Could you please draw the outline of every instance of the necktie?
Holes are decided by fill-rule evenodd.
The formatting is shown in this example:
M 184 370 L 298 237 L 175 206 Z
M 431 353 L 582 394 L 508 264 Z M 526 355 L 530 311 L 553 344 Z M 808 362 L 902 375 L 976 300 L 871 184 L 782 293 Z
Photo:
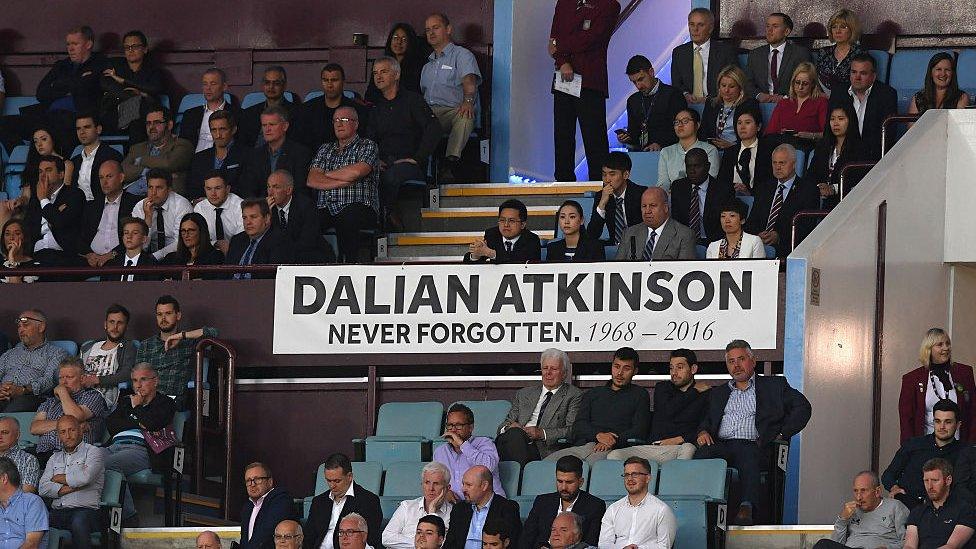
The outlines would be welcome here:
M 740 154 L 737 164 L 737 170 L 742 183 L 751 188 L 751 179 L 752 175 L 749 169 L 752 156 L 752 148 L 743 148 Z
M 785 189 L 785 185 L 781 183 L 777 186 L 777 190 L 772 203 L 766 228 L 767 232 L 773 230 L 783 203 L 783 194 Z
M 156 245 L 153 251 L 157 251 L 165 247 L 166 245 L 165 226 L 163 214 L 163 210 L 161 206 L 155 206 L 156 216 Z
M 537 417 L 536 424 L 537 425 L 541 422 L 545 411 L 547 407 L 550 402 L 553 392 L 551 391 L 547 391 L 544 398 Z
M 701 223 L 700 190 L 700 185 L 692 185 L 692 189 L 689 213 L 689 226 L 697 235 L 701 236 Z
M 215 209 L 215 240 L 225 240 L 225 233 L 222 218 L 223 207 L 219 207 Z
M 258 241 L 257 239 L 252 239 L 249 244 L 238 265 L 246 266 L 251 264 L 254 252 L 255 252 Z M 236 273 L 234 276 L 235 279 L 251 279 L 251 273 Z
M 769 67 L 770 69 L 770 86 L 769 93 L 771 94 L 775 93 L 776 86 L 778 73 L 778 50 L 774 49 L 772 51 L 772 55 Z
M 129 281 L 131 275 L 122 275 L 120 279 L 120 281 Z M 127 258 L 125 264 L 126 267 L 130 267 L 134 265 L 131 259 Z
M 656 239 L 656 230 L 651 230 L 649 237 L 644 248 L 642 258 L 647 261 L 651 261 L 655 243 Z
M 612 239 L 615 243 L 619 244 L 621 240 L 623 233 L 626 228 L 626 222 L 624 205 L 624 201 L 620 198 L 615 198 L 617 205 L 614 222 L 614 234 Z
M 287 221 L 285 213 L 283 209 L 279 208 L 278 211 L 279 219 L 281 228 L 283 229 L 287 228 Z
M 703 83 L 704 79 L 704 65 L 700 46 L 696 46 L 695 49 L 693 59 L 693 88 L 692 95 L 695 97 L 704 97 L 704 87 Z
M 513 249 L 513 242 L 509 241 L 506 240 L 504 244 L 505 244 L 506 252 L 511 253 Z

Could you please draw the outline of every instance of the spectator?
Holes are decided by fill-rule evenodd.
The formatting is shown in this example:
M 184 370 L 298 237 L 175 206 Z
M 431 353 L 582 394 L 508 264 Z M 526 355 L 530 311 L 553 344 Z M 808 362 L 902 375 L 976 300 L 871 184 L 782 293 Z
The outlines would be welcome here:
M 98 172 L 100 197 L 86 203 L 83 217 L 85 229 L 84 244 L 89 251 L 85 255 L 88 266 L 101 267 L 124 251 L 123 240 L 123 221 L 129 217 L 139 198 L 123 190 L 124 174 L 119 160 L 109 159 L 101 163 Z
M 0 505 L 2 505 L 8 526 L 5 535 L 5 543 L 25 549 L 36 549 L 46 546 L 46 538 L 48 527 L 48 514 L 43 501 L 38 495 L 31 493 L 25 493 L 21 488 L 21 475 L 13 461 L 5 457 L 0 457 Z
M 225 254 L 211 242 L 211 235 L 206 221 L 202 214 L 196 212 L 192 212 L 184 215 L 180 223 L 180 230 L 178 243 L 175 251 L 171 252 L 164 257 L 161 263 L 168 265 L 223 265 L 225 258 Z M 204 275 L 203 278 L 218 278 L 218 275 Z
M 28 203 L 25 221 L 34 243 L 33 257 L 43 265 L 56 266 L 79 266 L 82 262 L 78 253 L 83 249 L 85 196 L 77 187 L 65 185 L 65 165 L 62 158 L 54 156 L 45 156 L 40 159 L 39 168 L 40 174 L 36 190 L 35 199 Z
M 832 208 L 839 202 L 839 183 L 842 170 L 846 164 L 866 160 L 868 155 L 866 151 L 859 132 L 856 113 L 848 102 L 831 106 L 829 111 L 828 130 L 822 140 L 818 142 L 808 171 L 810 180 L 817 184 L 821 198 L 825 205 Z M 845 194 L 850 192 L 857 181 L 849 171 L 845 181 Z
M 239 196 L 231 192 L 232 188 L 223 172 L 215 170 L 204 176 L 204 184 L 205 198 L 196 203 L 193 210 L 204 217 L 209 230 L 210 242 L 223 254 L 227 253 L 230 239 L 243 231 L 242 210 L 241 205 L 243 201 Z
M 498 523 L 506 532 L 510 538 L 510 544 L 517 547 L 519 542 L 522 527 L 519 515 L 519 507 L 517 502 L 507 499 L 502 495 L 494 492 L 492 487 L 498 483 L 490 469 L 483 465 L 475 465 L 465 472 L 462 479 L 464 503 L 460 502 L 453 507 L 450 518 L 450 526 L 443 549 L 466 549 L 478 546 L 482 539 L 483 531 L 489 523 Z
M 699 129 L 699 138 L 712 144 L 720 150 L 724 151 L 736 146 L 738 139 L 734 122 L 742 112 L 759 112 L 759 104 L 755 99 L 745 94 L 747 80 L 744 72 L 736 65 L 729 65 L 720 71 L 718 77 L 718 87 L 716 97 L 705 101 L 702 124 Z
M 60 128 L 67 132 L 73 117 L 74 112 L 97 112 L 102 95 L 100 81 L 101 75 L 110 65 L 109 60 L 100 53 L 94 52 L 94 33 L 90 26 L 79 26 L 69 30 L 65 39 L 68 58 L 57 61 L 37 85 L 36 96 L 48 118 Z
M 942 109 L 965 108 L 970 104 L 971 100 L 967 93 L 959 89 L 955 58 L 948 52 L 938 52 L 930 59 L 925 75 L 923 88 L 912 97 L 908 110 L 909 114 L 922 114 L 929 109 Z
M 70 182 L 73 178 L 74 165 L 66 160 L 65 139 L 61 137 L 55 138 L 55 132 L 51 127 L 42 125 L 36 128 L 31 134 L 31 144 L 26 161 L 24 170 L 21 175 L 21 195 L 15 202 L 18 207 L 22 207 L 36 197 L 36 188 L 39 177 L 39 165 L 41 157 L 52 156 L 58 157 L 65 161 L 65 180 Z
M 354 108 L 362 121 L 366 122 L 367 114 L 366 104 L 356 99 L 346 96 L 344 88 L 345 80 L 345 73 L 343 67 L 336 63 L 327 63 L 320 72 L 320 78 L 323 95 L 312 99 L 303 105 L 300 116 L 294 120 L 299 127 L 292 139 L 300 142 L 311 151 L 318 150 L 322 144 L 336 142 L 336 136 L 333 123 L 336 110 L 341 107 L 349 107 Z M 300 174 L 293 173 L 297 178 Z
M 148 239 L 149 227 L 144 220 L 136 217 L 126 217 L 120 223 L 122 230 L 122 245 L 123 251 L 105 263 L 104 267 L 121 267 L 152 266 L 158 263 L 153 254 L 145 252 L 144 248 Z M 100 280 L 117 280 L 122 281 L 153 280 L 158 278 L 150 275 L 123 274 L 116 276 L 103 276 Z
M 37 493 L 40 472 L 38 461 L 34 455 L 23 450 L 19 445 L 20 427 L 17 419 L 11 416 L 0 416 L 0 457 L 9 459 L 14 463 L 22 478 L 21 489 L 26 492 Z
M 118 120 L 118 104 L 139 96 L 138 113 L 145 112 L 149 105 L 156 104 L 165 91 L 165 76 L 160 68 L 147 60 L 149 46 L 148 39 L 142 31 L 134 30 L 124 34 L 122 41 L 124 57 L 110 59 L 111 66 L 102 72 L 101 87 L 108 97 L 114 99 L 110 104 L 113 108 L 111 113 L 106 113 L 113 118 L 110 127 L 117 127 L 128 131 L 130 144 L 146 141 L 146 127 L 134 120 L 127 124 L 125 120 Z
M 600 180 L 600 171 L 609 149 L 606 121 L 606 99 L 609 95 L 607 60 L 607 48 L 621 9 L 618 0 L 597 0 L 581 3 L 570 0 L 557 0 L 550 32 L 548 51 L 554 62 L 557 78 L 564 82 L 571 82 L 578 74 L 582 83 L 579 97 L 553 90 L 553 111 L 555 180 L 560 181 L 575 181 L 576 123 L 578 119 L 586 155 L 589 181 Z
M 529 261 L 539 261 L 541 257 L 541 243 L 539 237 L 531 231 L 526 229 L 528 213 L 526 206 L 518 199 L 508 199 L 499 206 L 498 226 L 487 229 L 483 238 L 477 240 L 469 245 L 469 250 L 462 259 L 466 263 L 481 262 L 504 263 L 521 263 Z
M 828 100 L 821 91 L 814 66 L 809 62 L 804 62 L 797 65 L 794 70 L 788 97 L 778 102 L 765 129 L 766 136 L 778 134 L 796 139 L 805 144 L 818 140 L 822 137 L 827 115 Z
M 255 199 L 243 202 L 242 207 L 243 225 L 244 231 L 235 235 L 231 240 L 225 261 L 226 265 L 272 265 L 290 263 L 294 256 L 291 240 L 283 230 L 275 228 L 272 224 L 270 209 L 266 200 Z M 267 274 L 236 273 L 233 278 L 244 279 L 274 277 L 273 273 Z
M 917 549 L 931 547 L 966 547 L 971 539 L 976 528 L 976 517 L 974 517 L 972 503 L 964 498 L 953 485 L 952 466 L 946 459 L 934 458 L 923 466 L 924 481 L 926 488 L 927 501 L 909 513 L 906 524 L 904 549 Z
M 246 466 L 244 472 L 244 482 L 248 498 L 243 504 L 240 516 L 241 527 L 240 544 L 242 549 L 269 549 L 274 548 L 278 530 L 284 521 L 291 521 L 296 518 L 290 494 L 283 488 L 275 486 L 273 475 L 269 467 L 261 462 L 254 462 Z
M 419 38 L 413 27 L 409 23 L 397 22 L 391 29 L 386 41 L 383 55 L 395 59 L 400 67 L 399 88 L 420 94 L 420 77 L 423 66 L 429 53 L 427 44 Z M 364 95 L 366 101 L 376 104 L 383 94 L 377 87 L 375 81 L 371 81 Z
M 960 418 L 962 422 L 960 437 L 964 442 L 974 442 L 975 431 L 970 423 L 975 421 L 972 400 L 976 390 L 972 366 L 952 361 L 951 352 L 951 341 L 947 333 L 941 328 L 932 328 L 926 332 L 920 346 L 918 366 L 903 376 L 898 408 L 900 421 L 901 443 L 906 442 L 910 438 L 932 433 L 934 429 L 933 405 L 943 399 L 951 400 L 960 406 Z
M 562 532 L 561 526 L 557 524 L 558 518 L 573 513 L 579 519 L 572 521 L 577 524 L 576 542 L 583 541 L 594 546 L 599 540 L 601 520 L 606 510 L 605 501 L 581 489 L 584 481 L 582 459 L 568 455 L 557 460 L 555 474 L 556 492 L 537 495 L 525 522 L 520 545 L 521 549 L 533 549 L 543 546 L 549 538 L 551 533 Z
M 760 472 L 769 461 L 770 445 L 776 440 L 788 440 L 803 429 L 811 417 L 811 405 L 804 395 L 791 387 L 783 377 L 755 375 L 756 360 L 748 343 L 742 340 L 734 340 L 726 346 L 726 364 L 732 379 L 728 383 L 714 387 L 709 392 L 709 404 L 698 433 L 696 459 L 719 457 L 727 460 L 730 466 L 738 469 L 741 481 L 742 493 L 741 502 L 735 518 L 735 524 L 751 525 L 759 499 Z
M 349 458 L 341 453 L 329 455 L 324 464 L 324 475 L 330 491 L 314 496 L 304 528 L 306 532 L 303 547 L 307 549 L 334 549 L 339 547 L 341 542 L 340 530 L 348 529 L 341 526 L 344 518 L 353 513 L 364 519 L 365 527 L 360 527 L 369 543 L 373 547 L 381 547 L 382 515 L 379 499 L 376 495 L 354 482 L 354 476 Z
M 692 350 L 682 348 L 672 351 L 669 358 L 670 381 L 660 382 L 654 387 L 654 405 L 649 440 L 650 444 L 615 450 L 608 455 L 608 459 L 625 460 L 634 456 L 661 463 L 675 459 L 691 459 L 696 451 L 695 441 L 698 427 L 702 420 L 707 406 L 709 386 L 703 383 L 696 382 L 694 377 L 698 370 L 697 356 Z
M 697 148 L 702 149 L 707 155 L 710 168 L 709 175 L 715 177 L 718 173 L 719 157 L 717 148 L 709 143 L 700 140 L 698 136 L 701 120 L 699 113 L 691 108 L 680 110 L 674 119 L 673 126 L 678 142 L 662 149 L 658 165 L 658 177 L 656 185 L 670 193 L 672 182 L 686 176 L 684 157 L 690 149 Z
M 731 182 L 737 195 L 752 195 L 759 183 L 772 179 L 771 162 L 772 146 L 769 140 L 759 137 L 762 126 L 761 116 L 758 111 L 739 111 L 734 118 L 738 143 L 724 152 L 717 179 L 724 184 Z
M 193 143 L 172 134 L 173 124 L 170 112 L 164 107 L 159 106 L 148 110 L 145 116 L 145 124 L 147 135 L 147 141 L 131 145 L 122 164 L 128 191 L 136 195 L 146 195 L 148 185 L 148 172 L 154 169 L 159 169 L 169 174 L 172 182 L 171 187 L 178 193 L 185 191 L 185 177 L 193 156 Z
M 195 146 L 195 152 L 200 152 L 213 146 L 213 138 L 210 132 L 209 121 L 210 116 L 217 111 L 237 108 L 227 101 L 229 96 L 224 96 L 228 88 L 226 73 L 221 69 L 212 66 L 202 74 L 202 93 L 205 104 L 187 109 L 183 114 L 179 137 L 188 141 Z
M 666 84 L 657 79 L 651 62 L 644 55 L 635 55 L 629 61 L 626 68 L 627 76 L 638 90 L 627 99 L 627 115 L 628 125 L 626 131 L 617 130 L 617 136 L 620 143 L 626 144 L 630 150 L 641 151 L 659 151 L 664 147 L 675 144 L 677 140 L 674 133 L 672 122 L 679 111 L 687 108 L 687 103 L 681 91 Z
M 53 396 L 46 399 L 37 410 L 30 427 L 31 434 L 38 436 L 37 449 L 38 460 L 45 464 L 53 452 L 64 449 L 59 434 L 58 420 L 66 415 L 72 416 L 79 424 L 79 428 L 83 425 L 83 441 L 90 445 L 102 441 L 103 431 L 103 421 L 107 413 L 105 400 L 98 391 L 84 387 L 82 383 L 85 371 L 84 365 L 78 357 L 67 357 L 61 361 L 58 371 L 59 384 L 54 387 Z
M 339 546 L 343 549 L 374 549 L 367 542 L 369 534 L 369 526 L 364 517 L 357 513 L 351 513 L 340 519 L 336 531 L 339 536 Z
M 308 175 L 308 187 L 318 190 L 317 206 L 322 230 L 334 228 L 336 232 L 341 261 L 351 263 L 368 260 L 370 255 L 368 239 L 361 232 L 377 226 L 378 200 L 377 170 L 378 164 L 378 148 L 375 142 L 358 136 L 359 121 L 357 111 L 350 107 L 339 107 L 335 112 L 334 127 L 338 141 L 321 145 L 311 164 Z
M 851 85 L 851 69 L 854 59 L 866 53 L 862 48 L 859 40 L 861 33 L 860 24 L 855 13 L 847 8 L 841 8 L 832 14 L 827 25 L 828 30 L 832 44 L 813 51 L 819 81 L 824 92 L 833 98 L 835 90 L 839 96 Z
M 615 151 L 609 153 L 602 169 L 602 179 L 604 186 L 594 207 L 587 230 L 590 237 L 600 239 L 606 227 L 608 236 L 607 244 L 619 245 L 621 236 L 628 227 L 639 224 L 641 219 L 641 197 L 647 188 L 630 180 L 632 161 L 626 153 Z
M 901 547 L 905 534 L 905 525 L 909 512 L 905 505 L 895 499 L 883 497 L 881 484 L 876 473 L 872 471 L 862 471 L 853 478 L 853 500 L 845 503 L 836 520 L 830 538 L 821 540 L 814 545 L 814 549 L 842 549 L 846 547 L 856 547 L 872 549 L 883 547 Z
M 486 520 L 482 532 L 482 549 L 506 549 L 510 547 L 512 542 L 508 527 L 504 524 L 497 520 L 489 521 Z
M 28 268 L 39 267 L 40 263 L 32 258 L 33 245 L 24 221 L 16 218 L 7 220 L 3 225 L 2 234 L 3 270 L 9 272 L 22 266 Z M 0 279 L 0 283 L 32 283 L 38 280 L 38 276 L 5 276 Z
M 66 180 L 73 186 L 77 186 L 84 194 L 87 201 L 100 201 L 104 198 L 99 181 L 100 167 L 106 160 L 122 161 L 122 155 L 110 146 L 101 144 L 102 124 L 92 113 L 80 113 L 75 115 L 75 122 L 76 134 L 82 148 L 81 152 L 70 159 L 73 166 L 71 178 Z
M 303 193 L 295 193 L 294 179 L 291 173 L 285 170 L 277 170 L 268 176 L 267 185 L 267 203 L 271 206 L 272 224 L 276 229 L 283 231 L 290 240 L 295 253 L 294 260 L 299 263 L 308 264 L 334 263 L 336 259 L 333 249 L 321 236 L 319 228 L 319 217 L 314 203 Z
M 706 259 L 766 258 L 765 246 L 758 236 L 744 232 L 743 227 L 746 221 L 748 210 L 747 206 L 738 198 L 733 198 L 719 208 L 721 226 L 724 236 L 710 243 L 706 251 Z
M 545 457 L 559 447 L 559 439 L 566 438 L 579 410 L 582 392 L 571 384 L 572 364 L 567 353 L 558 349 L 550 348 L 543 351 L 540 358 L 542 388 L 531 386 L 518 390 L 512 400 L 512 406 L 499 428 L 495 443 L 501 459 L 517 461 L 523 465 Z
M 297 118 L 301 108 L 300 99 L 296 97 L 294 102 L 288 99 L 286 92 L 288 83 L 285 68 L 279 65 L 265 67 L 261 83 L 265 101 L 250 106 L 241 113 L 239 138 L 244 147 L 259 146 L 263 144 L 263 136 L 260 117 L 267 107 L 274 105 L 285 109 L 288 113 L 289 120 Z
M 616 257 L 616 261 L 640 259 L 646 261 L 685 259 L 695 259 L 697 236 L 691 229 L 671 219 L 667 193 L 662 187 L 651 187 L 643 192 L 641 199 L 641 213 L 643 223 L 628 228 L 623 233 Z
M 217 330 L 211 327 L 204 327 L 193 330 L 179 330 L 179 324 L 182 319 L 182 315 L 179 302 L 170 295 L 164 295 L 157 299 L 155 307 L 156 323 L 159 333 L 141 342 L 137 354 L 136 361 L 150 363 L 159 380 L 153 383 L 154 391 L 158 383 L 158 390 L 174 399 L 176 405 L 182 408 L 187 384 L 193 373 L 190 359 L 194 356 L 197 340 L 203 338 L 215 338 L 218 334 Z
M 547 242 L 546 262 L 602 261 L 606 260 L 603 242 L 590 238 L 584 225 L 584 213 L 581 205 L 574 200 L 567 200 L 560 206 L 556 216 L 557 225 L 561 230 L 563 238 Z
M 595 549 L 595 546 L 591 546 L 588 542 L 582 539 L 583 533 L 582 517 L 571 510 L 559 514 L 554 518 L 548 541 L 548 546 L 552 549 Z
M 478 87 L 483 80 L 477 62 L 471 51 L 453 43 L 451 34 L 453 29 L 446 15 L 438 13 L 428 16 L 425 22 L 425 32 L 427 41 L 433 50 L 422 69 L 420 82 L 423 95 L 448 138 L 444 159 L 440 164 L 440 181 L 451 182 L 454 178 L 453 170 L 455 169 L 470 135 L 475 128 L 478 100 Z
M 706 103 L 707 97 L 714 97 L 720 94 L 722 72 L 729 66 L 739 66 L 735 48 L 726 43 L 717 42 L 711 39 L 714 29 L 714 15 L 709 9 L 700 7 L 691 10 L 688 16 L 688 27 L 691 40 L 675 48 L 672 53 L 671 76 L 672 85 L 691 103 Z
M 749 52 L 745 69 L 749 82 L 748 95 L 753 96 L 761 103 L 775 103 L 787 98 L 792 87 L 792 79 L 794 71 L 799 64 L 811 60 L 810 51 L 796 43 L 788 42 L 787 37 L 793 32 L 793 21 L 787 14 L 776 12 L 766 16 L 765 33 L 767 43 L 754 49 Z
M 881 155 L 881 136 L 882 124 L 888 116 L 897 114 L 897 92 L 887 84 L 877 80 L 877 62 L 870 54 L 862 53 L 851 58 L 849 75 L 850 85 L 846 93 L 841 90 L 830 95 L 830 109 L 842 106 L 849 106 L 856 114 L 858 132 L 864 142 L 866 153 L 865 160 L 878 160 Z
M 208 122 L 213 140 L 213 147 L 195 153 L 191 162 L 186 184 L 186 196 L 189 200 L 197 202 L 205 196 L 204 183 L 206 178 L 214 172 L 220 173 L 227 185 L 233 188 L 238 184 L 250 151 L 236 138 L 238 130 L 236 119 L 232 111 L 222 110 L 213 113 Z
M 418 522 L 416 529 L 416 534 L 413 547 L 417 549 L 441 549 L 445 541 L 447 528 L 443 519 L 436 515 L 428 515 L 421 518 Z
M 288 111 L 278 106 L 270 106 L 261 113 L 261 129 L 264 141 L 263 145 L 250 150 L 244 172 L 239 179 L 237 191 L 242 198 L 256 198 L 262 194 L 268 177 L 274 171 L 282 169 L 290 172 L 295 180 L 295 187 L 307 193 L 306 183 L 311 157 L 310 150 L 298 142 L 287 137 L 287 132 L 290 125 Z M 308 113 L 302 114 L 307 117 Z
M 720 238 L 723 232 L 720 221 L 720 207 L 734 196 L 733 188 L 729 185 L 723 185 L 709 175 L 710 166 L 706 152 L 700 149 L 692 149 L 685 154 L 686 177 L 677 180 L 672 184 L 671 199 L 672 219 L 692 229 L 700 245 L 706 245 L 711 241 Z
M 112 304 L 106 310 L 104 325 L 105 339 L 98 341 L 89 341 L 82 345 L 80 355 L 85 370 L 81 385 L 87 388 L 94 388 L 102 395 L 109 411 L 115 408 L 119 395 L 119 384 L 128 382 L 132 368 L 135 363 L 136 347 L 132 339 L 125 336 L 130 318 L 129 310 L 122 305 Z
M 48 519 L 51 527 L 70 531 L 72 535 L 72 545 L 80 549 L 90 549 L 92 533 L 100 530 L 102 514 L 100 509 L 101 497 L 105 479 L 105 450 L 83 440 L 83 433 L 88 434 L 90 430 L 83 429 L 77 418 L 72 415 L 64 415 L 55 422 L 59 449 L 47 462 L 39 487 L 39 494 L 43 497 L 53 499 Z
M 793 216 L 799 211 L 819 208 L 819 194 L 817 186 L 807 180 L 796 175 L 796 151 L 790 144 L 781 144 L 772 152 L 772 170 L 774 179 L 760 184 L 756 189 L 754 204 L 745 227 L 746 231 L 759 236 L 764 245 L 776 247 L 777 257 L 785 257 L 802 238 L 803 234 L 798 234 L 798 242 L 791 242 Z
M 68 356 L 65 351 L 47 340 L 47 317 L 42 311 L 35 309 L 26 309 L 15 319 L 19 341 L 17 345 L 0 355 L 0 409 L 6 413 L 30 411 L 36 411 L 43 398 L 51 393 L 59 363 Z
M 285 520 L 278 523 L 274 530 L 273 539 L 275 548 L 288 549 L 298 549 L 302 548 L 304 536 L 301 525 L 297 520 Z
M 622 347 L 615 352 L 611 366 L 611 380 L 604 386 L 590 389 L 583 394 L 578 414 L 570 432 L 570 443 L 575 446 L 549 454 L 545 459 L 549 461 L 557 461 L 564 456 L 574 456 L 592 463 L 607 458 L 607 454 L 614 449 L 629 447 L 634 439 L 646 439 L 649 425 L 650 413 L 650 401 L 646 389 L 631 383 L 639 368 L 639 356 L 635 350 L 629 347 Z
M 451 512 L 454 506 L 451 501 L 450 488 L 451 473 L 447 466 L 434 460 L 424 466 L 422 474 L 422 496 L 401 502 L 383 531 L 382 536 L 382 544 L 387 549 L 413 549 L 418 536 L 419 520 L 431 515 L 439 517 L 445 529 L 449 524 Z
M 127 476 L 145 469 L 150 469 L 158 473 L 168 473 L 172 463 L 173 451 L 152 452 L 146 442 L 146 433 L 156 433 L 172 425 L 177 408 L 172 398 L 158 392 L 159 377 L 155 368 L 147 362 L 138 362 L 133 368 L 130 375 L 132 392 L 121 395 L 116 408 L 106 419 L 106 427 L 112 437 L 110 445 L 106 447 L 107 454 L 105 469 L 118 471 Z M 123 503 L 123 517 L 129 525 L 137 523 L 136 511 L 129 487 L 126 484 Z
M 446 417 L 445 431 L 442 437 L 449 442 L 434 449 L 433 460 L 444 464 L 450 470 L 450 487 L 457 499 L 462 497 L 462 478 L 468 470 L 477 465 L 485 466 L 494 477 L 493 492 L 505 497 L 504 489 L 501 484 L 498 466 L 499 456 L 494 441 L 487 437 L 473 436 L 475 419 L 472 410 L 463 404 L 455 403 L 449 409 Z
M 146 175 L 148 189 L 146 197 L 138 202 L 132 209 L 132 217 L 139 218 L 146 222 L 150 229 L 147 251 L 151 252 L 155 260 L 160 260 L 177 248 L 179 236 L 179 223 L 185 215 L 192 212 L 192 204 L 174 189 L 173 176 L 165 169 L 153 168 Z
M 671 547 L 676 537 L 677 523 L 675 516 L 670 507 L 650 493 L 648 487 L 651 480 L 651 468 L 648 460 L 638 457 L 630 457 L 624 463 L 624 485 L 627 495 L 609 506 L 602 520 L 599 543 L 600 548 L 623 549 L 637 547 L 645 547 L 657 549 L 666 549 Z
M 221 541 L 219 535 L 215 532 L 209 530 L 205 530 L 198 535 L 195 541 L 196 545 L 196 549 L 221 549 Z

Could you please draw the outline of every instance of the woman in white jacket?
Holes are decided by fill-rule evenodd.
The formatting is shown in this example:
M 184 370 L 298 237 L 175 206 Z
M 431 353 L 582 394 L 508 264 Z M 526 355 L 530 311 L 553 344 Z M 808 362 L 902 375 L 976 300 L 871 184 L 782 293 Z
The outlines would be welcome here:
M 725 233 L 725 238 L 709 243 L 706 254 L 706 259 L 766 258 L 765 248 L 761 240 L 758 236 L 743 232 L 743 226 L 747 217 L 748 208 L 739 198 L 733 198 L 730 202 L 723 206 L 720 213 L 720 220 L 722 228 Z

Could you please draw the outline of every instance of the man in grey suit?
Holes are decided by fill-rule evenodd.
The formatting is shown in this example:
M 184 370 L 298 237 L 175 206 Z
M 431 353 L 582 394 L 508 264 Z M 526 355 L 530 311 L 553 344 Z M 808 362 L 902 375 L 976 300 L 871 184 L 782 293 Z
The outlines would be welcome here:
M 558 448 L 558 440 L 567 437 L 569 429 L 576 418 L 583 392 L 569 383 L 572 365 L 567 354 L 559 349 L 549 348 L 540 355 L 542 387 L 534 386 L 526 387 L 517 391 L 508 415 L 499 427 L 495 442 L 501 460 L 517 461 L 522 464 L 544 458 Z
M 711 38 L 714 27 L 714 16 L 708 8 L 695 8 L 688 15 L 688 25 L 691 41 L 674 48 L 672 55 L 671 74 L 672 86 L 683 93 L 688 103 L 704 103 L 707 97 L 718 95 L 718 73 L 728 65 L 738 65 L 737 52 L 730 44 L 717 42 Z M 700 56 L 700 62 L 695 58 Z
M 745 92 L 763 103 L 775 103 L 788 96 L 794 69 L 802 62 L 811 61 L 810 51 L 801 45 L 786 40 L 793 30 L 793 21 L 788 15 L 776 12 L 766 17 L 766 34 L 767 44 L 754 49 L 749 52 L 746 69 L 750 89 Z
M 684 259 L 695 259 L 697 238 L 693 230 L 670 218 L 667 191 L 660 187 L 650 187 L 641 195 L 641 205 L 642 223 L 626 228 L 620 240 L 616 260 L 639 260 L 650 261 Z

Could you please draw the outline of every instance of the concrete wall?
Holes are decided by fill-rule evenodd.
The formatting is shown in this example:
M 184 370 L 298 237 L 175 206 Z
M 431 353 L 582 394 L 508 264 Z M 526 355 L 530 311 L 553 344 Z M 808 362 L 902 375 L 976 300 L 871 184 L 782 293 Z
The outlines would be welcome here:
M 949 318 L 947 328 L 952 337 L 952 356 L 954 360 L 971 365 L 976 364 L 976 341 L 973 337 L 973 328 L 976 324 L 976 296 L 976 267 L 970 265 L 953 265 L 950 269 L 951 296 Z

